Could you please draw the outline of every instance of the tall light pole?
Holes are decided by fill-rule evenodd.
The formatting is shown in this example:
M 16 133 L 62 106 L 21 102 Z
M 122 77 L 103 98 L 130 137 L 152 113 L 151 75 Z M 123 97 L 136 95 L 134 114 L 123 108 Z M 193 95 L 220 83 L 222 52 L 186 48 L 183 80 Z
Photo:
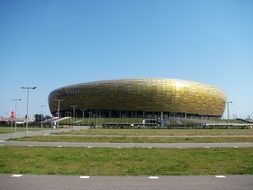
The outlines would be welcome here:
M 15 101 L 15 110 L 14 115 L 15 127 L 15 131 L 14 131 L 16 134 L 16 120 L 17 110 L 16 112 L 17 108 L 17 101 L 21 101 L 21 99 L 17 98 L 11 100 L 14 101 Z
M 89 113 L 89 118 L 88 123 L 90 127 L 91 125 L 91 121 L 92 115 L 92 111 L 87 112 Z
M 56 101 L 58 102 L 57 115 L 58 118 L 57 127 L 59 130 L 59 126 L 60 112 L 60 102 L 64 99 L 57 99 Z
M 42 120 L 43 110 L 43 108 L 47 105 L 39 105 L 39 106 L 41 109 L 41 120 L 40 118 L 41 124 L 41 131 L 43 126 Z
M 228 101 L 226 102 L 227 104 L 227 118 L 229 121 L 229 104 L 233 103 L 233 101 Z
M 75 113 L 75 108 L 79 106 L 75 105 L 71 105 L 70 107 L 74 108 L 73 109 L 73 123 L 74 125 Z
M 81 109 L 82 113 L 82 120 L 84 123 L 84 112 L 87 110 L 85 109 Z
M 27 137 L 28 123 L 28 110 L 29 96 L 29 91 L 30 89 L 33 90 L 37 88 L 35 87 L 21 87 L 21 89 L 26 89 L 27 91 L 27 100 L 26 115 L 26 129 L 25 134 Z

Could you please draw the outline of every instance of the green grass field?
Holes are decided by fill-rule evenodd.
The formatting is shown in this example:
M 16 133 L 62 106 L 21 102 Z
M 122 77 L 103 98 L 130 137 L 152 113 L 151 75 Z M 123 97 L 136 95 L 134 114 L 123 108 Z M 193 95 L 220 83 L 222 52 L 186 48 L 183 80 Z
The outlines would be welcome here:
M 11 140 L 24 141 L 31 141 L 52 142 L 100 142 L 119 143 L 184 143 L 203 143 L 224 142 L 253 142 L 253 136 L 251 137 L 96 137 L 74 136 L 68 136 L 54 135 L 51 135 L 47 136 L 31 136 L 14 139 L 9 139 Z
M 72 131 L 64 133 L 65 134 L 82 135 L 253 135 L 253 129 L 202 129 L 83 129 L 85 130 L 76 131 Z
M 145 149 L 139 148 L 125 149 L 103 148 L 48 148 L 42 147 L 38 148 L 32 147 L 0 147 L 0 173 L 42 174 L 78 175 L 91 175 L 100 176 L 107 175 L 111 176 L 144 175 L 199 175 L 236 174 L 253 174 L 253 148 L 245 148 L 235 149 L 231 148 L 197 149 Z

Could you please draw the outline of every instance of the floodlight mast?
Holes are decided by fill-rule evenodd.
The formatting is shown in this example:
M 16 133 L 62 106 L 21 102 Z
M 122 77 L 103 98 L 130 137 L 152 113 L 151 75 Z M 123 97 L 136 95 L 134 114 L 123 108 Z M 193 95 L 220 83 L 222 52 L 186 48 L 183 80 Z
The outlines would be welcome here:
M 35 85 L 34 87 L 21 87 L 21 89 L 23 89 L 27 90 L 27 100 L 26 115 L 26 129 L 25 134 L 27 137 L 28 123 L 28 110 L 29 96 L 29 90 L 32 89 L 30 90 L 35 90 L 36 89 Z

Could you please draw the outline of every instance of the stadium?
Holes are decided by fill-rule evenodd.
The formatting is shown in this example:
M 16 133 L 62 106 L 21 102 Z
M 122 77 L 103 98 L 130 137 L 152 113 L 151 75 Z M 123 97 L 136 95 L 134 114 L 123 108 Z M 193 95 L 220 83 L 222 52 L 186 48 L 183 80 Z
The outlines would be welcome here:
M 153 79 L 133 79 L 111 80 L 100 81 L 83 83 L 59 88 L 51 92 L 48 99 L 51 113 L 56 116 L 59 110 L 59 116 L 63 117 L 92 118 L 96 117 L 101 118 L 140 118 L 159 119 L 159 121 L 173 117 L 180 118 L 192 118 L 219 119 L 223 114 L 226 103 L 226 97 L 223 91 L 213 86 L 196 82 L 176 79 Z

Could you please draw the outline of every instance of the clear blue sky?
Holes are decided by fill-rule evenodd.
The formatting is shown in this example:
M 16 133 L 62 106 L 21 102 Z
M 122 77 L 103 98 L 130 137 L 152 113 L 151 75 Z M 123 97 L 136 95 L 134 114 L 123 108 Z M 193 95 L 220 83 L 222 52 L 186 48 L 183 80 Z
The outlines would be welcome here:
M 30 113 L 40 113 L 39 104 L 46 104 L 45 113 L 49 113 L 47 99 L 50 92 L 56 88 L 66 85 L 91 81 L 108 79 L 154 77 L 174 78 L 192 80 L 214 85 L 224 90 L 229 100 L 235 101 L 231 106 L 231 113 L 243 116 L 253 113 L 253 1 L 248 0 L 177 0 L 173 1 L 163 0 L 72 0 L 0 0 L 0 111 L 0 115 L 5 116 L 13 109 L 14 105 L 11 98 L 23 98 L 18 105 L 18 114 L 25 114 L 26 106 L 26 91 L 20 89 L 21 86 L 37 86 L 37 89 L 30 94 Z

